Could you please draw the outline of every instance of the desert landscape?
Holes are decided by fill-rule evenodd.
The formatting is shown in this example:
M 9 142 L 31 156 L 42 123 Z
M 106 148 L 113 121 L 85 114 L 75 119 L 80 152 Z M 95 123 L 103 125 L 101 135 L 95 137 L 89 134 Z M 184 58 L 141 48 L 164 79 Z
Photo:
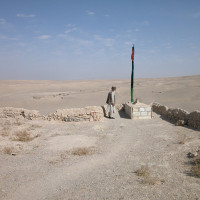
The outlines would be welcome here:
M 154 112 L 151 120 L 130 120 L 123 110 L 123 104 L 130 101 L 130 80 L 102 80 L 80 81 L 48 81 L 32 80 L 17 81 L 0 80 L 0 200 L 43 200 L 106 199 L 136 199 L 140 200 L 177 199 L 182 200 L 189 199 L 200 200 L 200 170 L 199 166 L 200 160 L 200 134 L 199 129 L 192 128 L 185 126 L 179 126 Z M 134 85 L 135 89 L 134 96 L 141 102 L 152 105 L 155 101 L 170 108 L 179 108 L 191 112 L 200 110 L 200 76 L 189 76 L 185 77 L 146 79 L 136 79 Z M 111 86 L 117 86 L 116 97 L 118 111 L 115 115 L 115 120 L 105 117 L 102 110 L 105 105 L 106 98 Z M 72 114 L 67 116 L 66 112 Z

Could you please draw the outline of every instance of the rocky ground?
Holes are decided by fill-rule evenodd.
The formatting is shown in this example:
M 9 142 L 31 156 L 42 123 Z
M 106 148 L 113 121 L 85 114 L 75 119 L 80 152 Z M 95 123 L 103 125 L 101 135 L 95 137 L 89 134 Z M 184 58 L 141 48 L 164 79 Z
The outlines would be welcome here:
M 200 196 L 200 179 L 190 174 L 191 170 L 190 159 L 186 157 L 188 152 L 195 151 L 199 148 L 200 137 L 199 132 L 188 128 L 176 126 L 162 119 L 154 113 L 152 120 L 129 120 L 125 114 L 121 113 L 116 115 L 116 120 L 111 120 L 106 118 L 102 121 L 98 122 L 74 122 L 44 121 L 38 120 L 34 121 L 9 119 L 1 119 L 1 125 L 5 128 L 1 133 L 0 176 L 0 193 L 1 199 L 7 200 L 30 199 L 38 200 L 45 199 L 51 200 L 60 199 L 171 199 L 198 199 Z M 23 130 L 30 132 L 31 141 L 19 141 L 15 133 Z M 135 173 L 143 166 L 146 166 L 144 174 Z M 10 153 L 5 150 L 5 147 L 11 147 Z

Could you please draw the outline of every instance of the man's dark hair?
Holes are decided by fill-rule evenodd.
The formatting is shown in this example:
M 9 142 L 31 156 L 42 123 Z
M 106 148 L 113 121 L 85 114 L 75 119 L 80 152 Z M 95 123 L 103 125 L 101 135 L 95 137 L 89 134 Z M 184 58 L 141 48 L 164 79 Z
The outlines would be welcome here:
M 111 89 L 113 90 L 111 91 L 113 91 L 117 90 L 116 89 L 115 85 L 114 87 L 113 85 Z

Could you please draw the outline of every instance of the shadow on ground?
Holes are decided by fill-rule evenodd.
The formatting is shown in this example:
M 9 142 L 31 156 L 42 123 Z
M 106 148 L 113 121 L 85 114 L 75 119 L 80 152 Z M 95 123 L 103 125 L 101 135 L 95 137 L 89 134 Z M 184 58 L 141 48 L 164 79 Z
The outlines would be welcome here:
M 124 109 L 122 109 L 118 111 L 120 118 L 129 119 L 131 118 L 126 114 Z
M 176 121 L 168 119 L 167 117 L 163 116 L 160 115 L 160 119 L 161 119 L 168 122 L 169 123 L 175 126 L 182 126 L 180 125 L 176 125 Z M 186 124 L 183 126 L 182 127 L 195 131 L 200 131 L 199 129 L 196 129 L 188 126 L 188 124 Z

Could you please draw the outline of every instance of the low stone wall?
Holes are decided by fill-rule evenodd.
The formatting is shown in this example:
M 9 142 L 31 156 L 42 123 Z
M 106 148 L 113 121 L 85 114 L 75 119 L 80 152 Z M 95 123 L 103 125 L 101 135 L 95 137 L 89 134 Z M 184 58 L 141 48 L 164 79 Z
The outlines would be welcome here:
M 57 110 L 56 112 L 49 115 L 47 117 L 48 120 L 58 120 L 71 122 L 72 121 L 99 121 L 104 117 L 104 113 L 102 107 L 98 106 L 87 106 L 89 107 L 81 108 L 76 108 Z
M 0 118 L 24 118 L 29 120 L 40 119 L 45 119 L 45 116 L 42 115 L 38 112 L 40 111 L 33 110 L 29 110 L 21 108 L 5 107 L 1 108 L 0 109 Z
M 177 125 L 186 126 L 196 129 L 200 129 L 200 111 L 188 112 L 182 109 L 176 108 L 178 109 L 169 108 L 165 106 L 161 105 L 158 103 L 153 103 L 152 106 L 153 111 L 158 114 L 165 117 L 169 120 Z
M 47 116 L 42 115 L 38 112 L 40 111 L 33 110 L 29 110 L 21 108 L 6 107 L 0 108 L 0 118 L 24 118 L 30 120 L 42 119 L 43 120 L 57 120 L 69 122 L 74 121 L 98 121 L 102 120 L 105 115 L 107 115 L 107 105 L 103 105 L 105 106 L 90 106 L 83 108 L 77 108 L 63 109 L 59 109 L 54 113 L 52 113 Z M 121 104 L 117 104 L 116 106 L 116 110 L 118 111 L 123 109 L 123 105 Z
M 81 108 L 61 109 L 58 110 L 54 113 L 47 115 L 49 116 L 44 116 L 39 113 L 39 111 L 33 110 L 29 110 L 21 108 L 6 107 L 0 108 L 0 118 L 24 118 L 30 120 L 42 119 L 43 120 L 52 120 L 71 121 L 99 121 L 104 117 L 104 113 L 102 107 L 100 106 L 87 106 L 89 107 Z

